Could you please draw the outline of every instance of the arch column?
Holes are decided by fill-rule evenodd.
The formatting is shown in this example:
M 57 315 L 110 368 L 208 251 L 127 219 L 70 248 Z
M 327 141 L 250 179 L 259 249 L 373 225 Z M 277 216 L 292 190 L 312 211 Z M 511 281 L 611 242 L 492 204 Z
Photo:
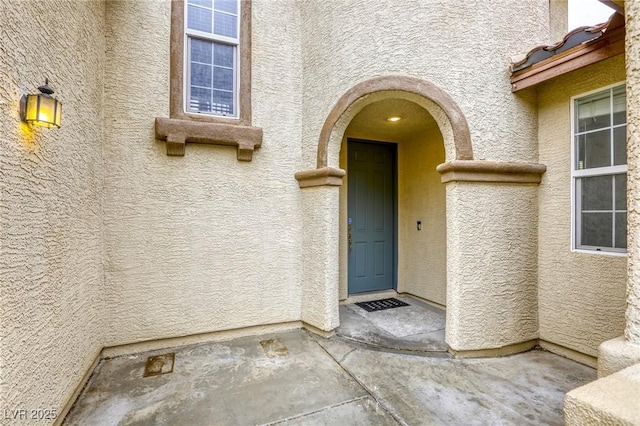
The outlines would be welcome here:
M 322 332 L 329 332 L 339 326 L 338 298 L 339 284 L 339 273 L 338 269 L 339 255 L 339 227 L 337 209 L 339 202 L 339 187 L 337 179 L 341 180 L 345 173 L 341 170 L 335 169 L 335 174 L 343 176 L 333 176 L 333 183 L 305 187 L 301 194 L 304 214 L 303 223 L 302 255 L 303 259 L 301 307 L 303 322 Z M 325 180 L 329 178 L 325 175 L 315 178 Z
M 447 224 L 447 306 L 446 341 L 455 357 L 484 357 L 505 355 L 529 350 L 537 344 L 538 333 L 537 306 L 537 187 L 546 168 L 541 164 L 467 160 L 448 162 L 437 167 L 442 182 L 446 184 Z
M 298 172 L 295 176 L 301 188 L 307 188 L 302 192 L 303 230 L 302 252 L 303 259 L 301 307 L 302 321 L 322 334 L 331 331 L 339 326 L 339 316 L 337 298 L 339 282 L 338 271 L 338 251 L 339 225 L 335 207 L 339 205 L 339 189 L 346 171 L 336 168 L 324 167 L 306 171 Z

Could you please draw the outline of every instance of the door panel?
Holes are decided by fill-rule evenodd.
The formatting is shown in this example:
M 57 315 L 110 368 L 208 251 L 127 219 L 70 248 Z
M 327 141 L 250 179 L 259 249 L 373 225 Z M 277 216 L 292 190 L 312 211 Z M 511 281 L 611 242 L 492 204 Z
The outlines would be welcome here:
M 349 294 L 394 288 L 395 279 L 394 249 L 396 244 L 395 225 L 395 145 L 360 142 L 348 140 L 348 215 L 350 219 L 349 230 L 350 235 L 348 275 L 349 283 Z

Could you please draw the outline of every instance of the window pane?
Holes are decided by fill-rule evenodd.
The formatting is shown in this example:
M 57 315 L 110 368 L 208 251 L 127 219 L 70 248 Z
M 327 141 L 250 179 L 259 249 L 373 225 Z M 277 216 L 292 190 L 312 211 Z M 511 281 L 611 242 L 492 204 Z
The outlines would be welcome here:
M 216 65 L 233 68 L 234 62 L 234 51 L 236 47 L 222 44 L 216 43 L 214 45 L 214 65 Z
M 185 72 L 188 89 L 187 110 L 223 115 L 235 115 L 238 109 L 236 104 L 237 90 L 237 46 L 240 17 L 239 12 L 240 2 L 236 0 L 187 0 L 187 26 L 190 30 L 205 32 L 210 34 L 196 34 L 187 32 L 188 39 L 186 48 L 187 60 Z
M 213 87 L 216 89 L 220 89 L 224 90 L 233 91 L 233 70 L 227 68 L 223 68 L 215 67 L 214 70 L 214 83 Z
M 199 86 L 207 88 L 211 88 L 212 84 L 212 67 L 208 65 L 199 64 L 191 63 L 191 80 L 190 84 L 194 86 Z
M 234 115 L 233 92 L 227 92 L 215 90 L 213 92 L 213 99 L 212 112 L 214 112 L 225 115 Z
M 627 208 L 626 204 L 627 184 L 627 178 L 626 174 L 619 174 L 615 176 L 615 210 L 626 210 Z
M 613 89 L 613 117 L 614 125 L 626 123 L 626 98 L 625 87 L 621 86 Z
M 582 238 L 581 245 L 605 247 L 612 247 L 612 225 L 613 213 L 583 213 L 581 230 Z
M 577 136 L 577 143 L 576 168 L 580 170 L 584 169 L 611 166 L 610 131 L 606 130 Z
M 609 175 L 607 176 L 585 177 L 580 179 L 582 188 L 582 197 L 581 201 L 582 207 L 582 211 L 603 210 L 612 210 L 613 206 L 612 181 L 613 176 Z
M 212 4 L 213 0 L 188 0 L 188 4 L 198 5 L 201 6 L 209 8 L 212 8 Z
M 223 11 L 228 13 L 237 14 L 237 1 L 235 0 L 216 0 L 215 3 L 215 10 Z
M 212 64 L 212 43 L 206 41 L 190 38 L 191 48 L 191 53 L 190 60 L 194 62 L 199 62 L 207 64 Z
M 222 13 L 218 12 L 214 12 L 214 34 L 235 38 L 237 38 L 237 17 Z
M 212 22 L 211 11 L 201 8 L 189 5 L 188 8 L 187 24 L 189 29 L 192 29 L 205 32 L 212 33 Z
M 627 164 L 626 145 L 626 126 L 621 127 L 613 129 L 614 135 L 614 165 L 623 165 Z
M 209 89 L 191 87 L 191 94 L 190 98 L 189 109 L 198 111 L 207 112 L 211 112 L 211 95 L 212 91 Z
M 615 247 L 620 248 L 627 248 L 627 213 L 616 213 L 615 220 Z
M 581 132 L 609 127 L 611 122 L 610 118 L 611 118 L 609 90 L 599 93 L 577 101 L 577 131 Z

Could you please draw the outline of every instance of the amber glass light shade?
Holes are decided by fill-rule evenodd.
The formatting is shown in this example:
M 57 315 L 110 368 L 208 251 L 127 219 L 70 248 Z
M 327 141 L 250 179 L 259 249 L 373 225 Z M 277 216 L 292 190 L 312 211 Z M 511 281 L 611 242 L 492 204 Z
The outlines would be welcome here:
M 62 103 L 52 96 L 53 91 L 46 82 L 44 86 L 39 87 L 41 94 L 30 94 L 25 96 L 26 99 L 23 99 L 24 105 L 23 120 L 32 125 L 50 128 L 59 128 L 61 124 Z

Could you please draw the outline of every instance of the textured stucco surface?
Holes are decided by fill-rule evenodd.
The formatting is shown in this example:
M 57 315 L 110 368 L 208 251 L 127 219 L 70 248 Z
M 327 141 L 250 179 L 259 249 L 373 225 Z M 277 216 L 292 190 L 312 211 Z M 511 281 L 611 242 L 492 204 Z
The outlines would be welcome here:
M 640 254 L 640 242 L 638 204 L 640 197 L 640 179 L 638 166 L 640 161 L 639 135 L 640 117 L 640 55 L 637 48 L 640 41 L 640 24 L 637 17 L 640 12 L 640 1 L 630 0 L 625 3 L 626 19 L 626 63 L 618 61 L 612 74 L 619 75 L 626 66 L 627 100 L 627 124 L 628 183 L 627 190 L 628 222 L 628 257 L 624 271 L 625 262 L 615 265 L 616 269 L 623 269 L 622 276 L 616 282 L 615 288 L 616 302 L 615 327 L 610 334 L 619 335 L 624 327 L 624 335 L 607 341 L 601 344 L 598 362 L 598 380 L 570 392 L 565 399 L 565 420 L 567 425 L 640 425 L 640 364 L 629 366 L 640 361 L 640 283 L 638 261 Z M 626 283 L 626 325 L 623 315 Z M 606 300 L 611 296 L 605 292 Z
M 34 409 L 61 410 L 103 347 L 103 277 L 102 190 L 103 172 L 102 93 L 104 58 L 104 6 L 102 2 L 38 1 L 5 0 L 0 3 L 0 168 L 0 407 L 4 425 L 16 410 L 26 410 L 22 419 L 10 424 L 46 424 L 52 421 L 29 420 Z M 20 121 L 18 101 L 22 94 L 33 93 L 48 79 L 63 104 L 62 127 L 58 129 L 31 128 Z
M 250 163 L 237 162 L 234 148 L 213 146 L 189 145 L 185 157 L 167 157 L 164 144 L 153 140 L 154 117 L 168 116 L 169 76 L 169 25 L 170 1 L 113 1 L 107 3 L 107 37 L 105 154 L 107 163 L 105 181 L 106 285 L 110 319 L 106 346 L 144 340 L 289 321 L 301 320 L 301 229 L 300 190 L 293 176 L 298 169 L 301 76 L 296 41 L 299 29 L 293 2 L 256 1 L 253 5 L 253 50 L 260 53 L 253 56 L 253 124 L 264 129 L 263 145 Z M 273 32 L 274 26 L 286 30 Z
M 625 336 L 630 343 L 640 346 L 640 53 L 638 49 L 640 42 L 640 24 L 638 14 L 640 10 L 640 2 L 633 0 L 626 3 L 627 30 L 626 41 L 626 58 L 628 121 L 628 141 L 627 145 L 628 155 L 628 224 L 629 234 L 628 239 L 629 249 L 626 322 Z
M 626 257 L 575 252 L 571 250 L 571 97 L 615 83 L 624 81 L 624 57 L 620 56 L 560 77 L 539 87 L 539 162 L 547 166 L 547 171 L 543 176 L 539 191 L 539 314 L 541 339 L 593 356 L 598 356 L 597 348 L 602 342 L 622 334 L 624 323 Z
M 340 0 L 327 4 L 316 0 L 254 0 L 252 10 L 252 124 L 264 130 L 263 144 L 250 163 L 238 162 L 233 147 L 190 145 L 185 157 L 167 157 L 165 143 L 154 140 L 153 119 L 169 116 L 169 38 L 171 2 L 167 0 L 29 1 L 10 0 L 0 3 L 0 110 L 7 119 L 0 122 L 0 192 L 2 304 L 0 311 L 0 409 L 56 408 L 63 406 L 102 347 L 260 325 L 302 320 L 325 331 L 338 326 L 339 223 L 339 191 L 336 187 L 299 189 L 293 173 L 314 166 L 320 129 L 336 100 L 357 83 L 379 75 L 404 74 L 426 79 L 449 93 L 470 122 L 475 159 L 537 161 L 535 96 L 529 92 L 514 96 L 510 91 L 507 60 L 526 46 L 548 42 L 548 1 L 473 1 L 456 8 L 449 2 Z M 457 350 L 497 347 L 538 337 L 535 300 L 537 187 L 475 184 L 447 184 L 448 342 Z M 444 226 L 442 193 L 433 168 L 454 150 L 441 113 L 430 109 L 444 137 L 412 137 L 400 151 L 400 179 L 424 179 L 427 197 L 420 187 L 406 186 L 406 211 L 429 215 L 429 219 L 402 215 L 401 230 L 406 291 L 444 304 Z M 63 129 L 32 131 L 19 123 L 17 104 L 20 94 L 33 90 L 48 76 L 64 104 Z M 337 166 L 343 134 L 331 134 L 329 166 Z M 425 246 L 411 239 L 417 219 L 423 219 L 422 237 L 438 242 Z M 343 131 L 357 111 L 354 107 L 336 128 Z M 421 278 L 427 274 L 441 286 L 431 287 Z M 416 151 L 429 160 L 411 158 Z
M 567 426 L 593 426 L 610 425 L 631 426 L 640 424 L 640 381 L 640 364 L 638 364 L 573 390 L 566 395 L 564 408 L 565 414 L 565 422 Z
M 308 324 L 325 331 L 329 331 L 339 326 L 339 317 L 337 296 L 339 291 L 338 246 L 338 216 L 333 207 L 338 204 L 339 194 L 338 188 L 334 186 L 324 186 L 305 189 L 302 193 L 304 233 L 302 237 L 302 251 L 303 257 L 302 270 L 301 297 L 302 320 Z
M 305 170 L 314 166 L 318 136 L 327 115 L 340 96 L 357 83 L 380 75 L 401 73 L 429 80 L 450 94 L 463 111 L 470 125 L 474 154 L 477 159 L 532 161 L 537 159 L 535 140 L 536 118 L 533 100 L 511 95 L 508 69 L 509 57 L 526 50 L 521 40 L 532 46 L 548 41 L 549 32 L 549 0 L 518 2 L 508 0 L 466 2 L 464 7 L 436 1 L 382 2 L 364 0 L 332 2 L 331 8 L 316 0 L 306 0 L 299 3 L 302 27 L 302 51 L 304 67 L 303 85 L 302 126 L 303 160 Z M 329 166 L 338 166 L 339 137 L 330 148 Z
M 309 0 L 299 3 L 302 28 L 303 87 L 302 122 L 302 159 L 305 169 L 314 167 L 318 136 L 327 115 L 340 96 L 357 83 L 379 75 L 401 73 L 431 81 L 449 94 L 462 110 L 470 126 L 475 159 L 522 161 L 537 161 L 535 94 L 530 92 L 515 96 L 511 93 L 508 78 L 508 58 L 523 51 L 522 39 L 534 45 L 549 41 L 549 1 L 527 2 L 469 2 L 464 9 L 437 2 L 399 2 L 337 1 L 328 10 L 323 3 Z M 448 343 L 458 350 L 494 348 L 537 338 L 536 284 L 537 276 L 537 188 L 502 185 L 454 185 L 447 189 L 447 269 Z M 367 100 L 355 102 L 337 123 L 330 139 L 328 150 L 328 166 L 339 166 L 344 130 L 357 111 L 356 104 Z M 443 130 L 446 159 L 452 159 L 452 141 Z M 442 125 L 442 117 L 433 117 Z M 451 311 L 452 296 L 456 303 Z
M 445 186 L 440 181 L 440 174 L 434 169 L 444 161 L 444 145 L 441 134 L 435 127 L 429 131 L 415 135 L 415 137 L 400 143 L 398 149 L 398 185 L 399 189 L 398 216 L 399 249 L 398 258 L 398 291 L 410 293 L 441 305 L 446 305 L 446 221 Z M 422 229 L 417 231 L 417 221 L 422 221 Z
M 636 345 L 628 341 L 624 336 L 622 336 L 603 342 L 598 349 L 599 354 L 597 363 L 598 377 L 601 378 L 622 370 L 635 364 L 640 364 L 640 345 Z
M 537 297 L 537 185 L 521 185 L 453 182 L 446 185 L 447 235 L 447 316 L 446 341 L 453 350 L 459 351 L 498 348 L 538 338 Z
M 568 28 L 568 0 L 549 0 L 550 14 L 550 42 L 555 43 L 561 41 L 564 37 L 571 29 Z

